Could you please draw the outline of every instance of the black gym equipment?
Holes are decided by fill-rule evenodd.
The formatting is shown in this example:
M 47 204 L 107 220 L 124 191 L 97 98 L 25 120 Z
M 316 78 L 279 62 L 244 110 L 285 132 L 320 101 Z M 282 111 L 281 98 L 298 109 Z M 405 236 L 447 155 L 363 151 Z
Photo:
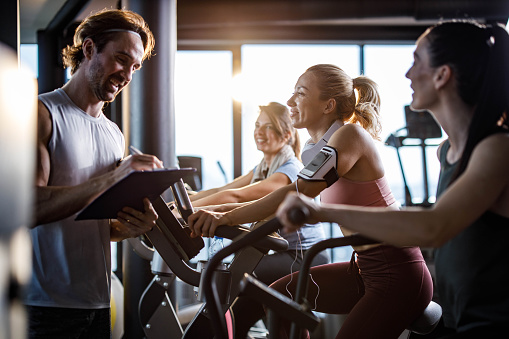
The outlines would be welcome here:
M 307 293 L 308 283 L 308 275 L 312 260 L 322 250 L 334 247 L 367 245 L 378 243 L 374 240 L 356 234 L 349 236 L 324 240 L 312 246 L 306 252 L 299 274 L 295 300 L 290 299 L 265 285 L 246 273 L 240 284 L 241 293 L 248 295 L 255 300 L 258 300 L 268 308 L 269 339 L 279 339 L 279 321 L 282 317 L 292 322 L 290 335 L 290 339 L 299 338 L 301 328 L 305 328 L 311 331 L 318 325 L 319 320 L 312 312 L 310 307 L 304 297 Z M 276 217 L 255 230 L 222 249 L 211 259 L 205 272 L 203 281 L 205 289 L 205 295 L 209 305 L 210 316 L 217 339 L 228 339 L 226 322 L 220 307 L 219 295 L 216 290 L 216 286 L 212 278 L 214 268 L 227 256 L 273 232 L 277 231 L 282 226 Z M 421 316 L 409 326 L 408 330 L 418 334 L 428 334 L 438 325 L 442 312 L 440 305 L 431 301 Z M 293 210 L 289 216 L 294 220 L 306 220 L 307 211 Z
M 207 267 L 203 273 L 188 265 L 188 261 L 197 255 L 204 246 L 203 238 L 190 238 L 191 232 L 186 222 L 188 217 L 194 212 L 182 179 L 178 179 L 170 187 L 176 204 L 167 204 L 161 196 L 151 202 L 159 216 L 155 227 L 145 235 L 153 246 L 153 255 L 151 259 L 151 268 L 155 276 L 141 297 L 139 304 L 139 317 L 147 339 L 166 338 L 196 338 L 202 339 L 213 338 L 215 323 L 211 320 L 210 299 L 205 292 L 205 301 L 184 331 L 168 294 L 170 285 L 176 277 L 193 286 L 199 286 L 198 298 L 203 296 L 201 289 L 212 286 L 203 282 L 206 272 L 214 276 L 214 286 L 221 285 L 221 289 L 216 288 L 216 294 L 220 290 L 221 297 L 218 303 L 214 305 L 214 310 L 219 310 L 224 320 L 224 316 L 240 291 L 240 282 L 245 273 L 251 273 L 263 257 L 270 250 L 280 251 L 287 249 L 288 245 L 287 241 L 276 234 L 265 233 L 257 240 L 244 245 L 235 252 L 235 256 L 229 265 L 224 264 L 221 269 L 217 269 L 219 263 L 215 263 L 211 272 Z M 245 227 L 239 226 L 225 226 L 217 228 L 216 235 L 225 238 L 234 240 L 243 237 L 251 231 Z
M 390 135 L 385 142 L 386 145 L 394 147 L 396 150 L 403 181 L 405 193 L 405 206 L 420 206 L 427 207 L 431 206 L 429 199 L 429 193 L 427 169 L 426 147 L 431 146 L 439 146 L 436 144 L 429 144 L 426 139 L 442 138 L 442 130 L 430 112 L 425 110 L 419 111 L 412 110 L 408 105 L 404 107 L 405 112 L 406 126 L 397 130 Z M 424 195 L 422 203 L 414 203 L 408 186 L 399 151 L 400 147 L 409 147 L 416 146 L 421 148 L 422 156 Z M 406 135 L 400 135 L 400 131 L 406 131 Z M 414 143 L 416 139 L 419 143 Z
M 195 172 L 186 176 L 181 179 L 190 186 L 193 191 L 200 191 L 202 188 L 202 158 L 195 156 L 187 156 L 181 155 L 177 156 L 178 162 L 180 168 L 184 168 L 189 167 L 197 169 Z

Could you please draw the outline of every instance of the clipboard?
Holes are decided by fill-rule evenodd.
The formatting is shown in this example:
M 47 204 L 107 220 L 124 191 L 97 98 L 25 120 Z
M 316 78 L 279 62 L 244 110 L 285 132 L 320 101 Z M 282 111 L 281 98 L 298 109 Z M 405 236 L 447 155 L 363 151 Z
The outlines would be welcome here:
M 108 189 L 82 210 L 77 216 L 75 220 L 100 219 L 115 219 L 119 211 L 126 206 L 142 211 L 144 210 L 143 202 L 143 198 L 146 197 L 151 201 L 156 199 L 174 183 L 181 179 L 184 176 L 197 171 L 193 168 L 158 169 L 151 171 L 134 171 Z

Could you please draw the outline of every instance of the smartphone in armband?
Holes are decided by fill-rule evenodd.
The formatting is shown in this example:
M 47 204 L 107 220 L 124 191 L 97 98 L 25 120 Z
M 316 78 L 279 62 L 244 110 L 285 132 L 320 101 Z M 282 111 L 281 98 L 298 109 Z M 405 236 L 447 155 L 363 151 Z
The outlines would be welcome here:
M 328 146 L 324 146 L 306 166 L 302 169 L 298 175 L 298 177 L 304 180 L 311 181 L 326 181 L 328 186 L 332 185 L 340 177 L 337 173 L 337 152 L 335 148 Z

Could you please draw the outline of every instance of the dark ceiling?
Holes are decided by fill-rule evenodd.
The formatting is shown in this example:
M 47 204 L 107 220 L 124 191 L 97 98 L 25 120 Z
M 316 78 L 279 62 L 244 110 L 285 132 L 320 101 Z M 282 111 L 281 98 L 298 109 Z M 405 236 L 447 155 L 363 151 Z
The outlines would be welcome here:
M 363 42 L 403 42 L 414 41 L 428 26 L 443 19 L 458 18 L 473 18 L 483 22 L 498 22 L 506 24 L 509 16 L 509 0 L 177 0 L 177 36 L 179 46 L 194 45 L 211 45 L 250 42 Z M 64 11 L 69 15 L 69 9 L 74 9 L 73 21 L 79 20 L 92 11 L 108 7 L 118 7 L 119 1 L 111 0 L 92 0 L 88 1 L 66 0 L 20 0 L 21 43 L 35 43 L 36 30 L 44 29 Z
M 443 19 L 458 18 L 473 18 L 483 22 L 500 22 L 506 25 L 509 14 L 509 0 L 485 0 L 245 0 L 241 1 L 229 0 L 214 1 L 202 0 L 178 1 L 178 40 L 183 43 L 197 40 L 283 41 L 414 41 L 428 26 Z

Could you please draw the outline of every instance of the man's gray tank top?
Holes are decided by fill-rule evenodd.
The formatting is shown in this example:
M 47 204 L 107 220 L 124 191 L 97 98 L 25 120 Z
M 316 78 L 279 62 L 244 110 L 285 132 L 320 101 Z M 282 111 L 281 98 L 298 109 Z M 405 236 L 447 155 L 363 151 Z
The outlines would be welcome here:
M 26 305 L 37 306 L 92 309 L 110 307 L 111 258 L 110 247 L 110 229 L 108 220 L 93 220 L 75 221 L 76 214 L 60 221 L 38 226 L 30 230 L 33 247 L 33 269 L 31 281 L 25 299 Z M 61 88 L 52 92 L 40 95 L 39 99 L 48 109 L 52 118 L 52 135 L 48 145 L 51 162 L 51 169 L 48 186 L 70 186 L 77 185 L 114 169 L 116 163 L 124 154 L 124 138 L 119 128 L 102 114 L 97 118 L 91 117 L 73 103 Z

